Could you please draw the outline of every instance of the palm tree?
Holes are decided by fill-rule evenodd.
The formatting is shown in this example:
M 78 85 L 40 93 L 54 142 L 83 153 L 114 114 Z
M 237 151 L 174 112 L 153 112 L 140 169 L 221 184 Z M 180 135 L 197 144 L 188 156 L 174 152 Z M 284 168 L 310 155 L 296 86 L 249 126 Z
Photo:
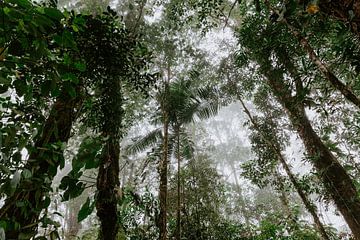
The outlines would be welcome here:
M 143 137 L 135 141 L 132 145 L 127 147 L 127 152 L 130 154 L 141 152 L 149 147 L 153 147 L 152 157 L 156 157 L 160 158 L 159 170 L 160 180 L 160 189 L 159 193 L 160 201 L 160 219 L 159 217 L 160 235 L 163 236 L 162 232 L 166 231 L 166 215 L 167 177 L 168 159 L 173 155 L 177 158 L 177 169 L 178 173 L 177 180 L 177 218 L 176 239 L 180 239 L 181 235 L 180 211 L 181 207 L 180 195 L 181 181 L 180 169 L 182 158 L 190 159 L 192 155 L 192 142 L 186 132 L 185 125 L 196 120 L 195 118 L 204 119 L 214 115 L 217 113 L 220 105 L 217 99 L 215 88 L 210 87 L 206 87 L 194 89 L 191 85 L 194 81 L 187 81 L 182 79 L 169 83 L 165 83 L 163 90 L 158 92 L 156 99 L 160 107 L 154 114 L 152 124 L 158 127 Z M 192 72 L 192 78 L 198 77 L 197 72 Z

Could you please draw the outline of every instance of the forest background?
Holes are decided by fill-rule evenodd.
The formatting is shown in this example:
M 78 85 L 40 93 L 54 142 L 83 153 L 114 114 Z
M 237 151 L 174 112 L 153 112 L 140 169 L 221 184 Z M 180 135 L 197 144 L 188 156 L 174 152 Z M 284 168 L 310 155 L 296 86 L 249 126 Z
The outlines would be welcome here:
M 218 0 L 126 0 L 122 1 L 98 0 L 64 0 L 60 1 L 0 0 L 0 162 L 0 239 L 205 239 L 360 239 L 359 151 L 360 123 L 359 119 L 360 95 L 359 73 L 360 69 L 360 1 L 294 0 L 238 0 L 234 1 Z

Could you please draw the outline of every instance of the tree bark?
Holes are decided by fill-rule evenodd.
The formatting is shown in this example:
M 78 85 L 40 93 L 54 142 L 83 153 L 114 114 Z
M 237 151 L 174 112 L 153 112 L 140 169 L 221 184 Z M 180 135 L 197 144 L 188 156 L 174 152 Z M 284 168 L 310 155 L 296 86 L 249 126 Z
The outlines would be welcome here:
M 67 142 L 70 136 L 72 125 L 75 119 L 76 112 L 76 108 L 81 104 L 81 97 L 72 98 L 66 94 L 64 94 L 56 100 L 45 123 L 41 136 L 35 143 L 35 151 L 31 152 L 28 160 L 24 168 L 32 171 L 32 177 L 31 181 L 21 181 L 14 194 L 6 199 L 4 205 L 0 210 L 0 219 L 5 220 L 12 219 L 20 224 L 20 229 L 6 229 L 6 239 L 18 239 L 20 233 L 30 234 L 35 233 L 38 223 L 38 219 L 42 210 L 47 207 L 44 204 L 45 197 L 51 189 L 51 183 L 57 172 L 57 169 L 60 164 L 60 158 L 63 153 L 56 153 L 49 148 L 50 144 L 55 144 L 59 142 Z M 27 204 L 23 207 L 19 207 L 15 204 L 21 201 Z M 45 176 L 49 179 L 50 183 L 45 181 Z
M 290 90 L 283 80 L 278 78 L 273 77 L 270 69 L 264 73 L 273 92 L 285 109 L 289 117 L 292 124 L 297 131 L 304 144 L 312 163 L 320 176 L 327 191 L 331 196 L 337 207 L 344 217 L 356 239 L 360 239 L 360 201 L 355 187 L 351 179 L 345 170 L 328 148 L 327 148 L 313 129 L 309 120 L 306 115 L 304 107 L 296 98 L 291 96 Z
M 117 208 L 118 198 L 118 191 L 120 191 L 119 172 L 119 157 L 120 149 L 119 140 L 109 137 L 104 147 L 97 180 L 97 188 L 98 192 L 96 204 L 97 214 L 99 218 L 101 224 L 100 233 L 99 239 L 104 240 L 116 240 L 118 235 L 119 227 Z

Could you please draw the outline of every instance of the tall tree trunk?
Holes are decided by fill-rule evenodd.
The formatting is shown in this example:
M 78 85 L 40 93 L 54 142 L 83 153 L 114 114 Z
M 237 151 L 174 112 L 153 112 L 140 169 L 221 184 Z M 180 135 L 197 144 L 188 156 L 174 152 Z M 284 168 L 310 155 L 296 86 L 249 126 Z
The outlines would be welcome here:
M 176 133 L 177 135 L 177 153 L 176 151 L 177 159 L 177 173 L 178 171 L 177 180 L 177 216 L 176 234 L 176 240 L 180 240 L 181 238 L 181 174 L 180 176 L 181 172 L 180 173 L 181 168 L 180 163 L 181 159 L 180 150 L 180 127 L 177 127 Z
M 163 139 L 163 150 L 162 157 L 160 161 L 159 171 L 160 177 L 159 197 L 160 203 L 159 226 L 160 236 L 159 240 L 166 240 L 167 238 L 167 182 L 168 160 L 168 127 L 169 129 L 168 116 L 166 111 L 167 110 L 163 111 L 164 123 L 163 130 L 164 134 Z
M 32 173 L 31 181 L 21 181 L 14 194 L 6 199 L 4 204 L 0 211 L 0 220 L 5 220 L 12 219 L 20 225 L 20 229 L 6 228 L 6 239 L 18 239 L 20 233 L 30 234 L 35 233 L 38 223 L 38 219 L 42 210 L 46 208 L 44 205 L 46 196 L 51 189 L 51 183 L 56 173 L 62 157 L 62 152 L 60 153 L 51 150 L 51 144 L 55 144 L 59 142 L 67 142 L 70 136 L 72 125 L 75 119 L 76 109 L 81 103 L 81 97 L 71 98 L 65 92 L 64 94 L 56 100 L 45 123 L 41 136 L 35 143 L 35 150 L 30 153 L 29 159 L 24 168 L 30 170 Z M 25 206 L 19 208 L 16 204 L 19 202 L 24 202 Z M 49 178 L 49 182 L 44 178 Z
M 316 210 L 306 194 L 302 189 L 301 185 L 298 182 L 287 163 L 279 147 L 278 146 L 280 145 L 275 142 L 270 141 L 262 131 L 246 106 L 242 100 L 240 96 L 237 91 L 238 98 L 246 114 L 255 128 L 261 135 L 263 139 L 270 148 L 276 153 L 278 161 L 280 162 L 290 180 L 292 184 L 295 188 L 303 203 L 308 212 L 312 215 L 314 222 L 319 232 L 324 240 L 328 240 L 330 239 L 328 235 L 325 230 L 325 229 L 316 212 Z
M 120 79 L 114 78 L 105 80 L 101 87 L 102 96 L 100 98 L 101 111 L 102 121 L 101 126 L 102 134 L 106 140 L 102 149 L 102 153 L 97 180 L 97 190 L 98 192 L 96 202 L 97 215 L 100 221 L 100 240 L 114 240 L 118 238 L 120 228 L 117 207 L 121 192 L 120 187 L 119 171 L 120 143 L 122 118 L 123 112 L 122 107 L 121 84 Z
M 320 176 L 327 191 L 331 196 L 337 207 L 344 217 L 355 237 L 355 238 L 360 239 L 360 200 L 358 196 L 357 191 L 351 179 L 345 170 L 328 148 L 327 148 L 313 129 L 309 120 L 306 115 L 303 104 L 291 95 L 291 91 L 285 83 L 283 79 L 279 79 L 273 71 L 275 71 L 270 69 L 264 72 L 264 74 L 268 80 L 269 85 L 275 95 L 286 110 L 292 124 L 297 131 L 304 144 L 312 163 Z
M 164 87 L 164 91 L 163 96 L 161 100 L 161 109 L 163 117 L 163 149 L 162 156 L 160 160 L 159 167 L 160 182 L 159 187 L 159 193 L 160 211 L 158 220 L 159 234 L 159 240 L 167 240 L 167 189 L 168 191 L 167 185 L 168 163 L 168 155 L 169 121 L 167 97 L 170 77 L 170 70 L 168 67 L 168 81 L 165 81 Z

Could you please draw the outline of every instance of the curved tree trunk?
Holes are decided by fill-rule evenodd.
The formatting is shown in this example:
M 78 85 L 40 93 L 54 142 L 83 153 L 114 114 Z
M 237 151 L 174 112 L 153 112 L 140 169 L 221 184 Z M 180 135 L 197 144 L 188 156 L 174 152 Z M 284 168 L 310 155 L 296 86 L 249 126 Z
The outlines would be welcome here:
M 64 239 L 67 240 L 72 240 L 76 238 L 76 236 L 78 236 L 79 231 L 81 228 L 81 223 L 78 222 L 78 213 L 80 209 L 81 206 L 79 201 L 73 200 L 69 202 L 69 203 L 67 206 L 67 211 L 65 219 L 66 223 L 66 230 Z
M 80 97 L 74 98 L 68 96 L 64 94 L 56 100 L 45 123 L 41 136 L 35 143 L 35 150 L 31 152 L 28 160 L 24 168 L 32 171 L 32 177 L 31 181 L 21 181 L 14 194 L 6 199 L 4 205 L 0 210 L 0 220 L 12 219 L 20 225 L 20 229 L 6 229 L 6 239 L 18 239 L 20 233 L 28 234 L 35 233 L 38 223 L 38 219 L 42 210 L 46 208 L 45 203 L 47 193 L 51 191 L 51 183 L 61 163 L 62 153 L 56 152 L 50 149 L 51 145 L 60 142 L 67 142 L 70 136 L 72 125 L 75 119 L 76 112 L 76 108 L 80 105 L 82 101 Z M 26 206 L 19 207 L 15 204 L 18 202 L 24 202 Z M 45 175 L 51 181 L 46 183 Z
M 273 174 L 276 180 L 276 185 L 280 186 L 278 187 L 280 188 L 275 190 L 281 195 L 279 197 L 282 204 L 285 209 L 284 209 L 287 216 L 294 224 L 295 226 L 297 222 L 296 221 L 291 210 L 288 197 L 287 197 L 284 184 L 279 172 L 276 170 Z M 270 145 L 269 147 L 271 147 Z
M 273 149 L 277 156 L 278 161 L 280 162 L 291 182 L 295 188 L 303 203 L 308 212 L 312 215 L 315 224 L 318 230 L 321 235 L 323 240 L 328 240 L 330 239 L 322 223 L 319 218 L 313 205 L 306 194 L 302 189 L 296 178 L 292 172 L 285 159 L 281 151 L 278 146 L 279 146 L 275 141 L 275 143 L 269 140 L 266 136 L 261 130 L 256 121 L 253 117 L 248 109 L 242 100 L 240 95 L 238 93 L 238 98 L 247 116 L 249 117 L 250 121 L 255 128 L 261 135 L 263 139 L 269 147 Z M 284 196 L 282 196 L 282 201 L 284 201 Z M 289 204 L 284 203 L 287 205 Z
M 308 198 L 308 197 L 304 191 L 303 191 L 301 186 L 294 175 L 290 169 L 290 168 L 287 163 L 282 154 L 281 153 L 278 157 L 289 178 L 291 182 L 295 188 L 303 203 L 308 212 L 312 215 L 314 222 L 318 229 L 321 235 L 323 240 L 331 240 L 326 232 L 324 227 L 316 211 L 315 207 Z

